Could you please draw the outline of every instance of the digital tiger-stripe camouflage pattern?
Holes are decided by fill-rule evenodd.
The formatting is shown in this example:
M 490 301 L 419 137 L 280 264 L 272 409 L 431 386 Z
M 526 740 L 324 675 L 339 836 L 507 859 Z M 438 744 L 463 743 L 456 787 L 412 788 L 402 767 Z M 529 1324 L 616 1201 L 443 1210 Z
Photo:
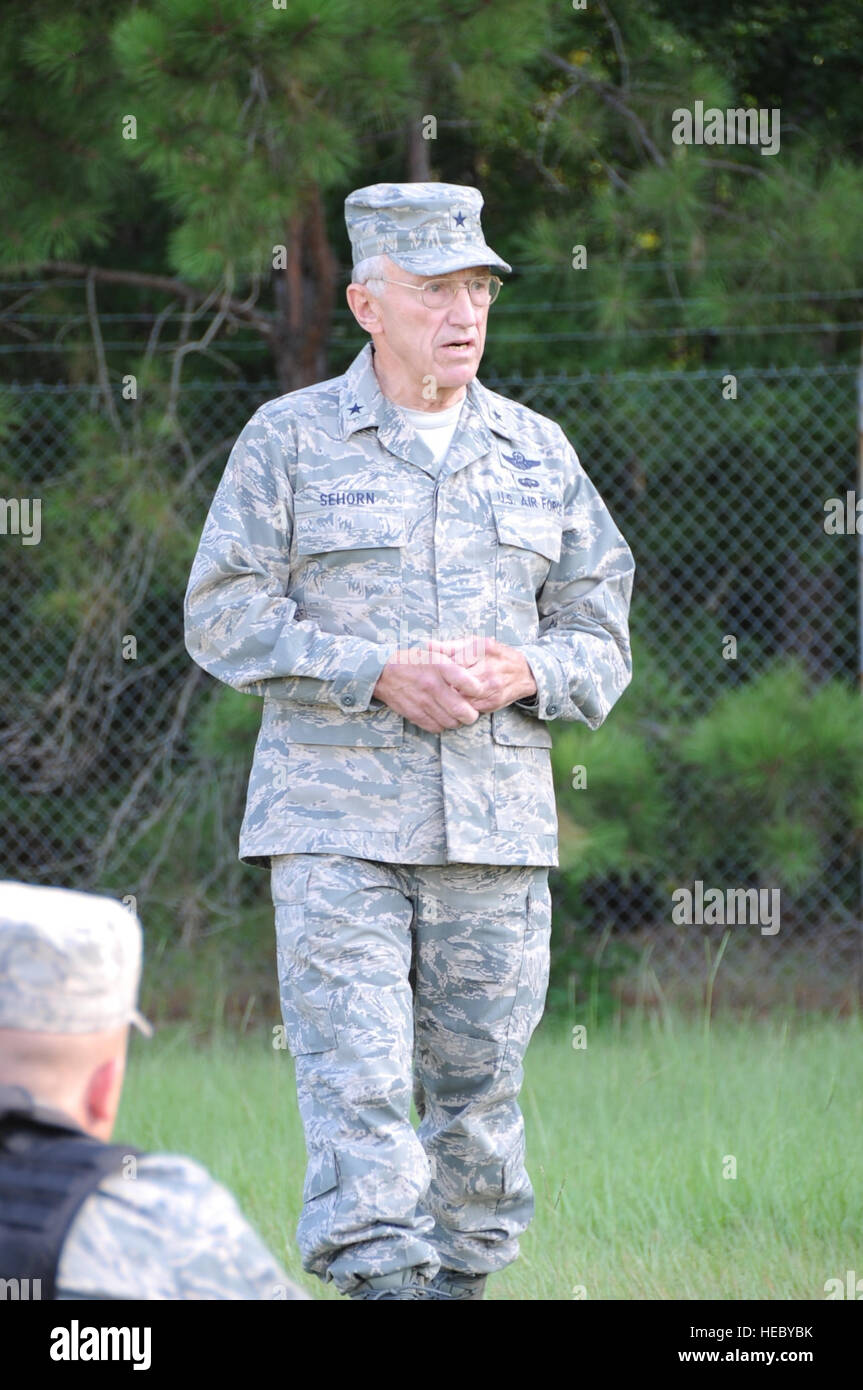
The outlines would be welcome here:
M 267 868 L 272 856 L 295 852 L 336 853 L 404 864 L 557 865 L 557 826 L 548 724 L 559 718 L 598 728 L 632 678 L 628 617 L 634 570 L 632 553 L 558 424 L 472 381 L 445 461 L 440 469 L 405 415 L 379 390 L 369 342 L 343 375 L 265 403 L 244 427 L 231 453 L 204 526 L 184 600 L 187 651 L 206 671 L 234 688 L 264 698 L 240 839 L 240 859 Z M 397 648 L 418 646 L 429 638 L 481 640 L 488 636 L 521 650 L 536 679 L 537 696 L 479 716 L 474 724 L 431 735 L 372 695 L 384 665 Z

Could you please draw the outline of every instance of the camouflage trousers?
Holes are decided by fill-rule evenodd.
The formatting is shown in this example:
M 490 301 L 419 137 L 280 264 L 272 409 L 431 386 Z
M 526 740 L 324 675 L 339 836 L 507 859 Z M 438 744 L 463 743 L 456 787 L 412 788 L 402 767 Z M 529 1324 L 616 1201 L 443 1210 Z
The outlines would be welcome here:
M 348 1293 L 364 1278 L 412 1267 L 431 1278 L 440 1266 L 475 1273 L 498 1271 L 518 1257 L 518 1239 L 534 1214 L 534 1194 L 525 1166 L 524 1122 L 517 1102 L 526 1047 L 543 1011 L 548 981 L 551 908 L 547 867 L 458 864 L 405 866 L 334 854 L 299 853 L 271 858 L 282 1018 L 293 1061 L 308 1158 L 297 1237 L 304 1268 Z M 416 1130 L 411 1119 L 411 1098 L 420 1122 Z

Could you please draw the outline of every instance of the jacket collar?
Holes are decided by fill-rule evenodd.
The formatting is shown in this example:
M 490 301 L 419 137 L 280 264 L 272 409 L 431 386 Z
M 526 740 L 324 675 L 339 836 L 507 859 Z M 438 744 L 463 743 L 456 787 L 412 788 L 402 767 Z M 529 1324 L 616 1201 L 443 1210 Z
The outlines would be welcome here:
M 374 369 L 372 346 L 371 341 L 365 345 L 344 374 L 339 395 L 339 417 L 341 437 L 346 440 L 357 430 L 377 426 L 380 441 L 388 450 L 406 461 L 423 466 L 429 455 L 427 448 L 394 403 L 382 394 Z M 513 444 L 520 433 L 509 402 L 474 379 L 468 384 L 466 398 L 446 461 L 446 474 L 454 472 L 469 462 L 492 451 L 494 434 Z
M 67 1114 L 41 1103 L 23 1086 L 0 1086 L 0 1116 L 11 1115 L 30 1118 L 58 1129 L 64 1129 L 74 1133 L 87 1134 L 77 1121 Z

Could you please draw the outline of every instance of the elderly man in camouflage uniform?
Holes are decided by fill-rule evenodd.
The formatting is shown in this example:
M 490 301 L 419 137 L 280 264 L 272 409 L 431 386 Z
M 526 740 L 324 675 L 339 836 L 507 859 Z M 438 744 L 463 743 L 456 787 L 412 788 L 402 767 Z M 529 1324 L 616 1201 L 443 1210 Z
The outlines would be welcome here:
M 129 1025 L 153 1032 L 135 1008 L 140 971 L 142 933 L 137 918 L 112 898 L 6 881 L 0 889 L 0 1297 L 75 1300 L 308 1300 L 308 1296 L 292 1284 L 241 1214 L 232 1196 L 196 1162 L 176 1155 L 148 1154 L 110 1142 L 123 1082 Z
M 361 188 L 345 200 L 355 266 L 347 302 L 370 339 L 343 375 L 265 403 L 239 435 L 207 518 L 186 593 L 186 645 L 195 660 L 218 679 L 264 700 L 240 841 L 240 859 L 271 869 L 283 1018 L 295 1074 L 309 1157 L 298 1237 L 305 1267 L 355 1299 L 482 1298 L 486 1276 L 513 1262 L 534 1209 L 518 1099 L 525 1049 L 543 1011 L 548 978 L 551 911 L 547 867 L 559 863 L 549 721 L 574 719 L 596 729 L 631 679 L 628 614 L 634 566 L 630 551 L 558 424 L 482 386 L 476 376 L 502 261 L 485 243 L 476 188 L 419 182 Z

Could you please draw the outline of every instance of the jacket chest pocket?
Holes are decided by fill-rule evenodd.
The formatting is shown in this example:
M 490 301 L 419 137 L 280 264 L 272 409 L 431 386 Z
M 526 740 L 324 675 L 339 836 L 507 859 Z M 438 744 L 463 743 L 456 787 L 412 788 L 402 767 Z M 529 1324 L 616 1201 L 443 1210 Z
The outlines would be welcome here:
M 297 577 L 307 601 L 317 596 L 362 607 L 365 602 L 375 607 L 402 594 L 402 557 L 407 538 L 403 493 L 389 482 L 385 488 L 376 483 L 369 486 L 353 484 L 324 492 L 319 489 L 298 494 L 295 500 L 294 531 Z
M 551 507 L 552 500 L 542 494 L 521 496 L 515 491 L 511 504 L 495 498 L 492 503 L 496 536 L 495 586 L 496 590 L 497 636 L 500 641 L 513 645 L 535 640 L 539 619 L 536 600 L 552 564 L 560 558 L 562 542 L 562 523 L 560 515 Z
M 505 556 L 513 551 L 520 552 L 526 551 L 544 559 L 546 572 L 550 563 L 559 560 L 562 541 L 562 520 L 555 501 L 541 492 L 522 494 L 513 489 L 511 501 L 504 501 L 499 494 L 492 503 L 499 550 Z

